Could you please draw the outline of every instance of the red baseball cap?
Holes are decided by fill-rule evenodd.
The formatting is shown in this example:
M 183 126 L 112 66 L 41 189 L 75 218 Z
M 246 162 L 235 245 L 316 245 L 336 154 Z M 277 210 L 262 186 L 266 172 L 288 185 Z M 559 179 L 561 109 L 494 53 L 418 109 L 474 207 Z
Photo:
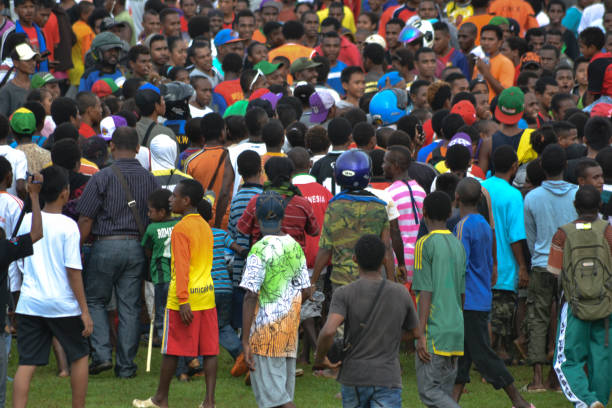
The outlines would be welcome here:
M 591 118 L 592 117 L 599 116 L 608 118 L 612 117 L 612 104 L 608 103 L 599 103 L 593 107 L 590 113 Z
M 454 105 L 451 109 L 450 113 L 459 114 L 463 119 L 466 124 L 471 126 L 472 124 L 476 122 L 477 117 L 476 114 L 476 110 L 473 104 L 466 100 L 462 100 Z

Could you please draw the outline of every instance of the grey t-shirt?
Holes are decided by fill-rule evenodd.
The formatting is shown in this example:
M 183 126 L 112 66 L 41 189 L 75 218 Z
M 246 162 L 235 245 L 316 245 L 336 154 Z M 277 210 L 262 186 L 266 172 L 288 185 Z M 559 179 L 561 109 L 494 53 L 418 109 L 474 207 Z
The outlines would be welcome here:
M 386 282 L 372 316 L 370 325 L 364 329 L 360 329 L 360 323 L 365 323 L 369 310 L 372 305 L 381 281 L 361 278 L 355 282 L 337 289 L 333 295 L 329 313 L 336 313 L 344 316 L 349 342 L 356 337 L 360 330 L 365 330 L 356 347 L 350 350 L 342 363 L 338 379 L 341 384 L 351 386 L 377 386 L 397 388 L 402 388 L 400 361 L 399 363 L 399 347 L 403 331 L 415 328 L 419 324 L 412 299 L 408 291 L 403 285 L 390 281 Z
M 0 90 L 0 114 L 8 117 L 17 109 L 23 105 L 30 90 L 22 88 L 14 84 L 13 81 L 9 81 Z

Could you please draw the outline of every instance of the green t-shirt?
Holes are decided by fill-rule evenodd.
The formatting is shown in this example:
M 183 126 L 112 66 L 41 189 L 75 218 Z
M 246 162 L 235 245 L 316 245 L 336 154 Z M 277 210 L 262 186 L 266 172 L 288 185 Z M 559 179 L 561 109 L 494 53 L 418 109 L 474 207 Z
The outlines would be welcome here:
M 160 222 L 154 222 L 149 224 L 142 239 L 141 246 L 152 251 L 150 266 L 151 279 L 154 284 L 171 282 L 171 269 L 170 265 L 171 259 L 171 235 L 173 227 L 180 219 L 172 219 L 172 220 Z
M 417 292 L 426 291 L 432 293 L 432 298 L 425 336 L 429 353 L 445 356 L 463 356 L 464 344 L 464 327 L 461 296 L 465 291 L 466 254 L 462 244 L 449 230 L 434 230 L 417 241 L 415 249 L 415 256 L 414 275 L 412 289 Z
M 353 261 L 354 247 L 360 237 L 366 234 L 372 234 L 380 236 L 383 230 L 390 226 L 385 205 L 379 202 L 355 201 L 339 199 L 330 203 L 325 214 L 324 222 L 319 244 L 320 248 L 332 250 L 332 262 L 333 268 L 330 278 L 333 283 L 341 285 L 349 284 L 357 280 L 359 276 L 357 264 Z

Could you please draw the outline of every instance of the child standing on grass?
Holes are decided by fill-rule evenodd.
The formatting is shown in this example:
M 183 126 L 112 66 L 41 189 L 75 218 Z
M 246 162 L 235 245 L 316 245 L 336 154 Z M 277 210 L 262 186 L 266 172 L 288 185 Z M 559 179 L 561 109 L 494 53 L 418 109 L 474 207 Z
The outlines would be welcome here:
M 33 255 L 24 260 L 23 279 L 20 296 L 16 309 L 17 322 L 19 329 L 18 345 L 19 359 L 19 366 L 15 375 L 13 390 L 13 408 L 26 408 L 30 383 L 37 366 L 47 366 L 52 337 L 56 337 L 66 353 L 71 371 L 72 408 L 84 407 L 87 389 L 89 348 L 87 338 L 93 332 L 93 323 L 88 310 L 83 286 L 80 250 L 80 233 L 76 222 L 62 214 L 62 209 L 68 200 L 70 191 L 67 171 L 58 166 L 50 166 L 41 171 L 44 180 L 40 195 L 44 205 L 42 213 L 43 238 L 34 245 Z M 29 233 L 33 223 L 32 215 L 26 215 L 19 230 L 19 235 Z
M 169 200 L 172 193 L 166 189 L 159 189 L 150 194 L 148 198 L 148 215 L 151 221 L 146 230 L 141 243 L 147 255 L 150 259 L 150 266 L 151 280 L 154 285 L 155 336 L 154 343 L 158 348 L 163 336 L 163 324 L 164 310 L 166 306 L 169 286 L 171 278 L 171 250 L 170 246 L 172 229 L 179 220 L 171 215 Z
M 167 408 L 170 382 L 176 370 L 179 356 L 197 357 L 204 356 L 203 368 L 206 385 L 206 394 L 200 408 L 211 408 L 215 406 L 214 396 L 216 383 L 217 361 L 219 342 L 213 283 L 211 273 L 213 257 L 213 236 L 210 227 L 198 213 L 198 209 L 202 204 L 204 193 L 202 185 L 195 180 L 185 179 L 178 183 L 170 199 L 171 211 L 184 217 L 175 225 L 171 235 L 171 278 L 165 315 L 162 348 L 163 356 L 159 384 L 155 395 L 145 400 L 134 399 L 132 404 L 135 408 L 158 407 Z
M 255 213 L 263 238 L 253 245 L 248 258 L 240 286 L 246 290 L 243 307 L 243 335 L 242 340 L 245 360 L 250 370 L 250 376 L 256 401 L 259 407 L 275 407 L 294 408 L 295 369 L 302 299 L 307 299 L 311 294 L 309 277 L 304 254 L 299 243 L 289 235 L 281 232 L 281 225 L 284 215 L 284 200 L 277 192 L 267 191 L 257 197 Z
M 418 335 L 416 343 L 416 374 L 418 391 L 421 401 L 428 407 L 460 408 L 452 397 L 452 392 L 457 372 L 458 357 L 464 355 L 464 326 L 462 310 L 465 290 L 466 255 L 462 243 L 447 230 L 446 222 L 451 214 L 451 200 L 446 193 L 436 191 L 425 198 L 423 205 L 423 217 L 430 233 L 418 240 L 415 247 L 415 263 L 412 289 L 417 293 L 417 304 L 419 319 Z

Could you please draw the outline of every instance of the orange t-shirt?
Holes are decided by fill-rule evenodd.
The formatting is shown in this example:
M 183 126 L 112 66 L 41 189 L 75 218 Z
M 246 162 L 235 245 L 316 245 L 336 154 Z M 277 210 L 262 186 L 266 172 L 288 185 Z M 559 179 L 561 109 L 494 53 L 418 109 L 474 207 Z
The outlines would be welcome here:
M 291 64 L 299 58 L 305 57 L 310 59 L 314 52 L 314 49 L 304 46 L 300 44 L 292 43 L 288 43 L 269 51 L 268 55 L 268 59 L 270 62 L 274 60 L 275 57 L 279 56 L 283 56 L 289 59 Z
M 480 45 L 480 32 L 483 26 L 487 25 L 494 16 L 490 14 L 485 14 L 483 15 L 477 15 L 471 16 L 462 20 L 460 27 L 467 22 L 473 23 L 477 28 L 477 34 L 475 42 L 475 45 Z
M 256 29 L 253 33 L 252 38 L 250 38 L 254 41 L 261 42 L 259 43 L 266 44 L 267 40 L 264 34 L 258 29 Z
M 211 188 L 214 192 L 217 198 L 220 196 L 225 169 L 225 161 L 219 165 L 222 154 L 226 149 L 222 146 L 217 146 L 213 147 L 206 147 L 201 151 L 191 156 L 189 161 L 186 166 L 186 172 L 200 183 L 206 191 L 209 187 L 218 166 L 219 168 L 214 183 Z M 226 229 L 228 223 L 230 206 L 228 205 L 223 219 L 221 228 Z M 214 223 L 216 215 L 216 207 L 218 202 L 216 199 L 212 211 L 212 219 Z M 228 160 L 229 155 L 225 154 L 225 160 Z
M 214 92 L 215 92 L 223 96 L 228 106 L 230 106 L 236 102 L 244 98 L 239 78 L 234 80 L 224 81 L 220 83 L 214 88 Z
M 514 65 L 511 60 L 499 52 L 498 54 L 490 59 L 489 64 L 491 73 L 496 80 L 505 88 L 512 87 L 514 83 L 515 69 Z M 497 93 L 494 93 L 490 84 L 489 85 L 489 100 L 490 102 Z M 474 69 L 473 78 L 474 79 L 478 77 L 479 73 L 478 69 Z
M 48 21 L 42 29 L 45 38 L 47 50 L 50 52 L 49 58 L 50 62 L 54 60 L 54 50 L 56 46 L 60 41 L 60 37 L 58 23 L 56 15 L 51 11 Z
M 527 29 L 540 27 L 535 17 L 535 13 L 531 5 L 527 2 L 523 0 L 494 0 L 489 6 L 488 13 L 514 19 L 518 22 L 521 31 L 520 35 L 523 36 Z

